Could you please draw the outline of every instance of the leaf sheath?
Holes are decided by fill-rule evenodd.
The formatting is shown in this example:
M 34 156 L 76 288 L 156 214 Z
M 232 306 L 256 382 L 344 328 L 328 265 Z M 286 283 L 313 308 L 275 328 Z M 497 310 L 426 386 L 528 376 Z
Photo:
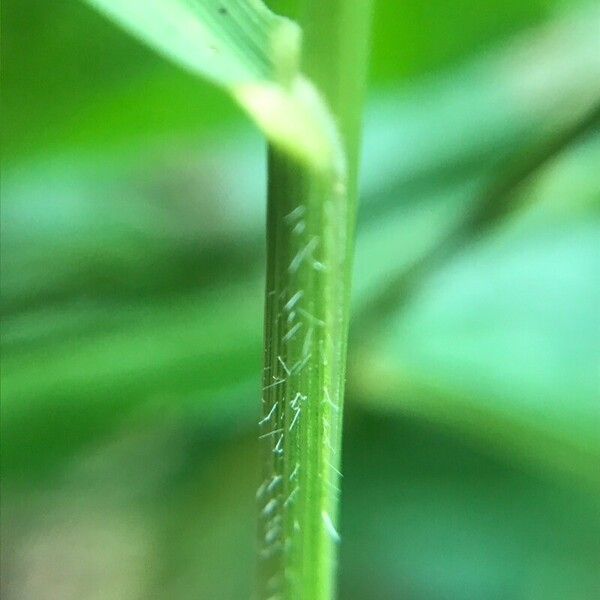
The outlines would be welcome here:
M 340 174 L 311 172 L 281 152 L 271 149 L 269 158 L 268 253 L 265 329 L 265 363 L 261 435 L 264 471 L 264 480 L 259 490 L 261 563 L 261 598 L 283 593 L 284 597 L 327 598 L 332 596 L 336 544 L 339 539 L 336 529 L 343 385 L 347 328 L 347 289 L 346 267 L 349 260 L 345 224 L 349 220 L 345 181 Z

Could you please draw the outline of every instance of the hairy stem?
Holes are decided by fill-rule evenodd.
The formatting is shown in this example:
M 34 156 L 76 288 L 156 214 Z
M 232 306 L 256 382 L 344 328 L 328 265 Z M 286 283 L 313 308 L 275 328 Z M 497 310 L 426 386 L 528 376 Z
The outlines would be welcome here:
M 350 281 L 353 247 L 362 100 L 366 59 L 370 1 L 338 0 L 327 4 L 309 0 L 304 24 L 305 47 L 303 70 L 320 91 L 333 116 L 332 143 L 335 159 L 328 168 L 315 170 L 280 149 L 270 148 L 267 235 L 267 274 L 265 328 L 265 364 L 260 435 L 262 446 L 263 480 L 258 492 L 260 512 L 260 598 L 327 600 L 335 596 L 335 565 L 339 536 L 337 526 L 342 414 L 349 313 Z

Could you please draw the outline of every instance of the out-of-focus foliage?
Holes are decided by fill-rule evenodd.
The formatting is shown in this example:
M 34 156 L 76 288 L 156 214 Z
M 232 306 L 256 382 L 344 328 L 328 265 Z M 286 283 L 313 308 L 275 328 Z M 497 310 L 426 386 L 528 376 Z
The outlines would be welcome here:
M 600 404 L 598 385 L 600 278 L 598 231 L 600 139 L 593 111 L 600 101 L 600 15 L 590 4 L 553 2 L 409 2 L 379 2 L 374 37 L 372 92 L 366 118 L 363 182 L 355 278 L 355 333 L 351 343 L 345 444 L 340 595 L 349 599 L 594 599 L 600 590 L 597 560 L 600 555 Z M 229 100 L 153 55 L 74 0 L 57 3 L 9 0 L 3 3 L 2 331 L 3 597 L 10 599 L 248 598 L 252 586 L 254 553 L 254 489 L 258 479 L 256 434 L 262 339 L 264 145 Z M 389 305 L 378 301 L 394 281 L 411 285 Z M 487 200 L 493 208 L 488 221 L 464 226 Z M 294 15 L 293 2 L 271 2 L 272 8 Z

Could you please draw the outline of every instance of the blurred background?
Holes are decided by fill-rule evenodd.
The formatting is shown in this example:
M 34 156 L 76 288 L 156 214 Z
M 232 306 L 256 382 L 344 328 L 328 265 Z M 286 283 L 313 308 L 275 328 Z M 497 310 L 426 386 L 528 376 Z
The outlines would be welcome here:
M 345 422 L 340 599 L 356 600 L 593 600 L 600 597 L 600 244 L 600 11 L 597 4 L 573 0 L 405 0 L 376 2 L 370 90 L 368 96 Z M 77 1 L 5 0 L 2 4 L 3 95 L 2 100 L 2 597 L 8 600 L 236 600 L 250 597 L 254 574 L 255 529 L 264 264 L 265 143 L 226 96 L 163 60 Z M 294 1 L 271 0 L 273 9 L 294 16 Z

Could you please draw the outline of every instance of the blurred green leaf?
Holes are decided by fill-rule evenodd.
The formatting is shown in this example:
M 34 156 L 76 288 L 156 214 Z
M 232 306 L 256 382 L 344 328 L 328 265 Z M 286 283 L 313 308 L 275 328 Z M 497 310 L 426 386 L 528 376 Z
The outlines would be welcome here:
M 590 600 L 600 588 L 600 578 L 596 565 L 600 547 L 600 523 L 597 496 L 590 496 L 576 488 L 542 480 L 485 454 L 457 436 L 418 422 L 407 416 L 397 420 L 360 413 L 350 416 L 344 464 L 344 507 L 342 516 L 341 597 L 359 600 L 363 598 L 405 600 L 514 600 L 522 598 L 529 600 Z
M 600 490 L 597 466 L 600 455 L 600 407 L 597 401 L 597 381 L 595 373 L 600 325 L 596 309 L 600 294 L 597 275 L 599 222 L 572 222 L 499 237 L 466 253 L 428 280 L 383 336 L 369 341 L 369 347 L 376 348 L 372 354 L 359 353 L 354 371 L 359 384 L 358 396 L 371 405 L 424 418 L 468 435 L 496 451 L 516 453 L 521 461 L 553 467 L 568 477 L 575 475 Z
M 261 287 L 237 284 L 223 287 L 208 293 L 118 304 L 106 303 L 84 316 L 103 326 L 90 330 L 71 331 L 56 340 L 45 341 L 6 353 L 2 362 L 2 433 L 5 474 L 29 478 L 60 463 L 94 441 L 103 438 L 127 421 L 159 420 L 172 412 L 200 416 L 207 429 L 248 423 L 248 416 L 258 413 L 254 400 L 260 389 L 261 311 Z M 39 318 L 52 318 L 51 309 Z

